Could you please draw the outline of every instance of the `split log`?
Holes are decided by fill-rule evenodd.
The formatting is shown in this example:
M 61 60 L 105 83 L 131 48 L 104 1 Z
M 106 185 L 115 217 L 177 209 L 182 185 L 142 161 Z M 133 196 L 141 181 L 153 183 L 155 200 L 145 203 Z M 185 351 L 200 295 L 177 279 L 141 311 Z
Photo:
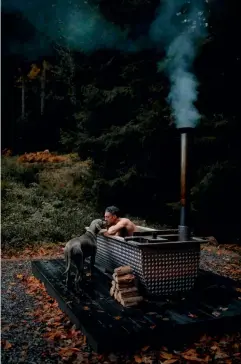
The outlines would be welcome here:
M 122 299 L 127 299 L 132 298 L 139 297 L 139 292 L 135 291 L 137 292 L 133 292 L 123 293 L 120 291 L 118 291 L 119 295 L 121 298 Z
M 116 288 L 118 290 L 123 294 L 129 293 L 133 293 L 138 292 L 138 290 L 136 286 L 130 287 L 128 285 L 128 288 L 120 288 L 117 283 Z
M 117 282 L 116 283 L 120 284 L 124 284 L 133 283 L 135 279 L 135 276 L 132 274 L 128 274 L 121 276 L 117 276 L 113 279 Z
M 113 297 L 115 292 L 115 288 L 112 286 L 110 290 L 110 294 L 112 298 Z
M 135 299 L 135 298 L 139 299 L 139 293 L 137 292 L 131 292 L 127 294 L 123 295 L 120 291 L 116 291 L 118 292 L 118 297 L 119 301 L 123 300 L 124 301 L 131 299 Z
M 122 266 L 117 268 L 113 271 L 115 272 L 117 276 L 122 276 L 126 274 L 131 274 L 133 271 L 131 267 L 129 266 Z
M 134 303 L 129 303 L 125 304 L 121 303 L 123 305 L 121 306 L 127 307 L 131 307 L 139 305 L 138 304 L 138 302 L 132 302 Z
M 118 293 L 117 289 L 114 294 L 114 298 L 119 302 L 120 302 L 120 298 L 118 294 Z
M 124 298 L 120 299 L 122 300 L 120 301 L 123 306 L 128 306 L 130 304 L 134 303 L 138 303 L 142 301 L 143 299 L 143 297 L 141 296 L 136 296 L 138 297 L 133 297 L 122 299 Z
M 116 289 L 121 290 L 132 289 L 136 287 L 135 282 L 134 280 L 132 283 L 126 284 L 116 284 Z

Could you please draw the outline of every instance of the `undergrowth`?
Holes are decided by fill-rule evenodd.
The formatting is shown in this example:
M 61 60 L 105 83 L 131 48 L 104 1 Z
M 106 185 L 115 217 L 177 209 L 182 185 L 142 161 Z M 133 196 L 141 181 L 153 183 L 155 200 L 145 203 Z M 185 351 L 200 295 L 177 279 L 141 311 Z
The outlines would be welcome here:
M 15 247 L 20 248 L 27 244 L 33 244 L 41 242 L 64 242 L 75 236 L 82 234 L 92 219 L 99 216 L 90 204 L 87 205 L 83 199 L 81 191 L 81 182 L 88 174 L 89 167 L 90 163 L 82 162 L 70 162 L 63 164 L 54 165 L 50 163 L 44 166 L 40 164 L 23 164 L 14 157 L 2 157 L 2 180 L 1 184 L 2 206 L 2 220 L 1 224 L 2 240 L 2 250 Z

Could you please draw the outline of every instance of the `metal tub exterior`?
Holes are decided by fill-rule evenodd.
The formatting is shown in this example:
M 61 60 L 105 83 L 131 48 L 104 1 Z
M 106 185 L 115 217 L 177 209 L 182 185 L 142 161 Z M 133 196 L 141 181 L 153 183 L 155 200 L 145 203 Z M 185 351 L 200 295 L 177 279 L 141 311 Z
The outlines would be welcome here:
M 106 237 L 100 234 L 97 238 L 97 247 L 96 264 L 112 272 L 117 267 L 127 265 L 131 266 L 141 286 L 147 295 L 156 295 L 158 296 L 174 294 L 180 292 L 185 292 L 193 288 L 198 273 L 200 257 L 200 244 L 201 240 L 193 238 L 186 242 L 167 241 L 163 235 L 163 242 L 151 243 L 140 243 L 133 240 L 126 241 L 122 238 L 116 237 Z

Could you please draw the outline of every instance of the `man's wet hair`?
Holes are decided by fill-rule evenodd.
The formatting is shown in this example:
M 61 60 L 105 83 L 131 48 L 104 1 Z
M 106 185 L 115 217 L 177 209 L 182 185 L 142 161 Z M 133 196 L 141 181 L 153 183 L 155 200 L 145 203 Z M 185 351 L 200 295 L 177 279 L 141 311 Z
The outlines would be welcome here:
M 111 213 L 109 214 L 116 215 L 118 217 L 120 217 L 120 209 L 118 207 L 114 206 L 110 206 L 106 208 L 105 211 Z

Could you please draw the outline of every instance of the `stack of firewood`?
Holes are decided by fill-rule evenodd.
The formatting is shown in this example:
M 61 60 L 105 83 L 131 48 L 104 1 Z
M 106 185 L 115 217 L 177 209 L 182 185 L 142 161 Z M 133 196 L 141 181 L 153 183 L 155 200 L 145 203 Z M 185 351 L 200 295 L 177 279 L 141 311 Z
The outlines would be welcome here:
M 126 307 L 135 306 L 144 299 L 139 295 L 138 288 L 137 290 L 135 279 L 132 268 L 129 266 L 122 266 L 115 269 L 113 275 L 112 286 L 110 290 L 110 295 L 116 299 L 119 303 Z

